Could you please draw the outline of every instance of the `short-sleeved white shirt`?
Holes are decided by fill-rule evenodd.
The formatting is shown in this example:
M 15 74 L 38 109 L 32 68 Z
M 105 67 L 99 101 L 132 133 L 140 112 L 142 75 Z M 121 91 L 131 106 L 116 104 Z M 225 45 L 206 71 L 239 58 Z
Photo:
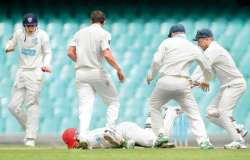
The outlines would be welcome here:
M 17 45 L 19 46 L 20 54 L 19 58 L 20 60 L 20 67 L 23 68 L 38 68 L 43 66 L 47 66 L 51 65 L 49 60 L 45 61 L 45 56 L 49 54 L 51 54 L 51 49 L 48 35 L 45 31 L 38 29 L 32 36 L 28 36 L 23 29 L 18 29 L 10 39 L 7 43 L 7 46 L 14 49 Z
M 169 38 L 163 41 L 159 47 L 158 50 L 154 56 L 153 64 L 151 70 L 149 74 L 151 74 L 153 78 L 159 70 L 160 76 L 166 75 L 171 76 L 180 76 L 189 78 L 189 69 L 191 65 L 193 60 L 196 60 L 201 67 L 202 65 L 202 71 L 203 69 L 204 76 L 206 76 L 207 81 L 211 79 L 211 68 L 209 62 L 206 58 L 201 52 L 198 47 L 194 45 L 194 44 L 187 40 L 185 34 L 180 34 L 170 38 Z M 154 66 L 156 66 L 156 63 L 159 67 L 158 68 Z
M 75 46 L 76 48 L 76 53 L 77 57 L 76 64 L 76 69 L 102 69 L 104 56 L 102 52 L 107 49 L 110 49 L 110 45 L 111 37 L 110 33 L 104 29 L 98 24 L 93 24 L 85 28 L 81 29 L 77 32 L 75 34 L 73 38 L 69 44 L 69 46 Z

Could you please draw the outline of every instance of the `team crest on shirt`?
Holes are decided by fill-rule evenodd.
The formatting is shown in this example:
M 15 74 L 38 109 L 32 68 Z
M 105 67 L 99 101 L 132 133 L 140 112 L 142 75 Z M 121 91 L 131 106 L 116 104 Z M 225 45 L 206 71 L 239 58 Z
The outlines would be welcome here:
M 28 20 L 29 23 L 33 22 L 32 21 L 32 17 L 29 17 Z
M 32 40 L 32 44 L 37 45 L 38 43 L 38 38 L 33 38 Z

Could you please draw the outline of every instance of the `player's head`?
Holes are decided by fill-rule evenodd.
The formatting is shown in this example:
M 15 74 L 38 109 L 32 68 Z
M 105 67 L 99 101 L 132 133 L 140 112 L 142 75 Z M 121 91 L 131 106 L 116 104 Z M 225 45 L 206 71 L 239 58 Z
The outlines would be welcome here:
M 194 41 L 197 41 L 198 42 L 198 46 L 200 46 L 203 50 L 207 49 L 209 45 L 213 40 L 213 34 L 211 30 L 206 28 L 198 30 L 194 39 Z
M 30 13 L 26 14 L 23 16 L 23 22 L 22 20 L 23 28 L 24 26 L 26 32 L 29 34 L 31 34 L 35 32 L 37 28 L 38 23 L 38 19 L 37 18 L 34 14 Z
M 169 38 L 174 36 L 178 34 L 185 34 L 185 27 L 181 24 L 176 24 L 172 26 L 170 27 L 172 28 L 170 28 L 168 36 Z
M 65 144 L 67 145 L 68 149 L 73 149 L 77 147 L 79 143 L 79 141 L 77 137 L 78 137 L 78 133 L 76 128 L 70 128 L 66 129 L 63 133 L 62 138 Z
M 102 11 L 98 10 L 93 10 L 95 11 L 92 11 L 90 16 L 92 24 L 93 23 L 99 23 L 103 25 L 104 25 L 105 21 L 106 18 L 104 13 Z

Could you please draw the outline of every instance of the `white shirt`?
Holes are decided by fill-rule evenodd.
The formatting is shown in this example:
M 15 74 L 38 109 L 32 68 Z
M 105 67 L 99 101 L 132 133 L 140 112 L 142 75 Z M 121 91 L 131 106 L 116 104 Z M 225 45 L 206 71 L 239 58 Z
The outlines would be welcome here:
M 227 50 L 226 50 L 216 42 L 214 40 L 205 51 L 204 53 L 211 63 L 212 68 L 214 73 L 220 82 L 221 86 L 221 88 L 225 87 L 229 85 L 241 83 L 245 83 L 245 81 L 242 74 L 240 72 L 236 66 L 231 56 Z M 197 67 L 194 72 L 192 76 L 192 80 L 198 81 L 202 81 L 203 78 L 201 74 L 200 73 L 200 69 Z
M 189 78 L 189 70 L 193 60 L 196 60 L 201 67 L 207 82 L 211 79 L 211 74 L 212 70 L 211 70 L 209 62 L 201 52 L 199 48 L 195 45 L 186 39 L 186 38 L 185 34 L 179 34 L 171 38 L 169 38 L 163 41 L 159 47 L 158 50 L 154 56 L 154 57 L 151 70 L 149 71 L 149 75 L 151 75 L 153 79 L 159 71 L 161 77 L 166 75 L 171 76 L 178 76 L 185 77 Z
M 106 128 L 99 128 L 97 129 L 91 130 L 91 131 L 87 133 L 86 138 L 87 136 L 87 140 L 91 148 L 110 148 L 115 147 L 115 146 L 111 144 L 107 141 L 104 138 L 104 130 L 105 132 Z M 80 137 L 80 141 L 82 140 L 80 136 L 79 139 Z
M 6 49 L 14 49 L 17 45 L 19 46 L 20 54 L 19 58 L 20 60 L 20 68 L 28 68 L 26 69 L 39 68 L 45 66 L 50 66 L 51 54 L 51 49 L 49 41 L 49 38 L 46 32 L 40 29 L 30 36 L 28 36 L 26 32 L 22 29 L 18 29 L 7 43 L 6 45 Z
M 98 24 L 93 24 L 89 26 L 80 30 L 76 33 L 75 34 L 72 40 L 69 44 L 69 46 L 75 46 L 76 48 L 76 53 L 77 57 L 76 64 L 76 69 L 102 69 L 103 67 L 103 61 L 104 57 L 102 52 L 107 49 L 110 49 L 110 45 L 111 37 L 110 33 L 105 30 Z

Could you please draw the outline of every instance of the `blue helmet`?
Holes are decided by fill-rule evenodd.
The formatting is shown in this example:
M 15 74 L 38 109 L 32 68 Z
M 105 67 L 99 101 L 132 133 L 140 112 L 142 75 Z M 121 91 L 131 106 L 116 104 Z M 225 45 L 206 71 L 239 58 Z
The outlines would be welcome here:
M 37 26 L 38 22 L 37 16 L 33 15 L 35 14 L 29 13 L 27 14 L 25 14 L 23 18 L 23 22 L 22 22 L 24 27 L 27 26 Z

